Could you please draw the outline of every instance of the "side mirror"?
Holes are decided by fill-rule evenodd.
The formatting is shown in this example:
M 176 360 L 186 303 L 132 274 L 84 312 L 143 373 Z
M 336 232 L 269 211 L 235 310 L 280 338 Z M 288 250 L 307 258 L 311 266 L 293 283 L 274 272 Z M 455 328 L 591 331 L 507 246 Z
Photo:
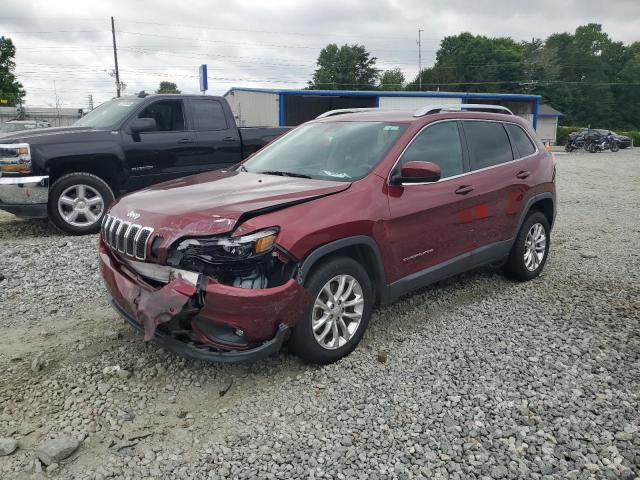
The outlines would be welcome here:
M 129 128 L 132 133 L 138 133 L 157 130 L 156 120 L 152 118 L 136 118 L 130 123 Z
M 394 184 L 426 183 L 433 182 L 437 182 L 441 177 L 441 169 L 438 165 L 431 162 L 417 161 L 406 162 L 401 168 L 400 174 L 393 175 L 391 179 Z

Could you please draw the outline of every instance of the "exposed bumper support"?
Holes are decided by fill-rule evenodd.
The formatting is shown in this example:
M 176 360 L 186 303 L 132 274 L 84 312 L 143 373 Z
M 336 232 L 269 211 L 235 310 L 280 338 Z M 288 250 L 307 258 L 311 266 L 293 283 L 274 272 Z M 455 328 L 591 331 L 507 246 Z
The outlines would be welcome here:
M 155 331 L 152 341 L 179 355 L 186 357 L 204 361 L 224 363 L 232 363 L 261 360 L 278 352 L 287 338 L 289 327 L 283 324 L 280 324 L 273 339 L 272 339 L 253 349 L 241 351 L 230 351 L 228 352 L 216 351 L 208 347 L 197 347 L 192 344 L 188 344 L 158 330 Z M 144 327 L 113 300 L 111 300 L 112 305 L 125 320 L 139 332 L 144 333 Z
M 21 217 L 46 217 L 49 187 L 49 176 L 33 176 L 29 177 L 0 177 L 0 209 L 7 211 Z

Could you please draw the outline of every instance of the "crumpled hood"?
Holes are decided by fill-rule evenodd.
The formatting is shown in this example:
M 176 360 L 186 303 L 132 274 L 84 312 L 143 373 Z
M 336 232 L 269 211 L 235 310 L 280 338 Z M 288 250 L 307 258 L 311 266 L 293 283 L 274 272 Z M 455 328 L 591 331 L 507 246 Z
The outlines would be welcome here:
M 238 220 L 242 215 L 281 208 L 346 190 L 351 184 L 346 182 L 306 179 L 233 171 L 221 170 L 173 180 L 127 195 L 114 204 L 109 213 L 116 217 L 154 229 L 154 233 L 163 236 L 165 245 L 178 238 L 190 235 L 212 235 L 230 232 L 234 229 Z

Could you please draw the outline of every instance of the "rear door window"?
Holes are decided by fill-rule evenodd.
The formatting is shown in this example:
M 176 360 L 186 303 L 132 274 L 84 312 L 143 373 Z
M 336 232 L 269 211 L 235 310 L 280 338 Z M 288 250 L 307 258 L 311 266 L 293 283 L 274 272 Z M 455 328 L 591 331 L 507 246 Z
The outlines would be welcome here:
M 428 126 L 417 135 L 402 156 L 400 163 L 402 165 L 411 161 L 420 161 L 431 162 L 440 166 L 441 170 L 441 178 L 445 178 L 461 174 L 464 170 L 462 151 L 457 122 L 452 121 L 435 124 Z
M 197 99 L 191 102 L 196 128 L 199 130 L 224 130 L 228 128 L 225 114 L 222 105 L 217 100 L 201 99 Z
M 536 149 L 530 138 L 520 126 L 506 123 L 505 127 L 509 133 L 512 143 L 515 148 L 518 158 L 526 157 L 535 153 Z
M 497 165 L 511 161 L 514 159 L 509 139 L 505 130 L 502 124 L 498 122 L 476 121 L 463 121 L 464 131 L 466 136 L 472 170 L 477 170 Z

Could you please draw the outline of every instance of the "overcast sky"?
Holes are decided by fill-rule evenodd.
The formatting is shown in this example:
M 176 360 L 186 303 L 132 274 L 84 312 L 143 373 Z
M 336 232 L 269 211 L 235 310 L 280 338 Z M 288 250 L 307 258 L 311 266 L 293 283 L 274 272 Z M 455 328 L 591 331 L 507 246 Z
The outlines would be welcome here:
M 198 89 L 198 64 L 208 63 L 210 94 L 221 94 L 233 86 L 257 86 L 271 88 L 302 88 L 311 77 L 320 48 L 331 42 L 363 44 L 377 58 L 380 69 L 401 68 L 408 81 L 414 78 L 418 70 L 417 28 L 424 29 L 422 47 L 424 67 L 432 64 L 441 37 L 466 31 L 491 36 L 510 36 L 518 40 L 545 37 L 554 32 L 573 31 L 577 25 L 599 22 L 613 39 L 627 43 L 639 40 L 640 0 L 581 1 L 427 0 L 331 0 L 301 1 L 267 0 L 222 1 L 114 0 L 106 1 L 72 0 L 2 0 L 0 10 L 0 34 L 12 38 L 16 46 L 16 72 L 27 91 L 27 106 L 55 106 L 57 96 L 61 107 L 87 107 L 87 95 L 92 94 L 96 105 L 115 96 L 114 80 L 108 74 L 114 67 L 109 16 L 114 16 L 121 80 L 127 84 L 126 93 L 155 90 L 161 80 L 175 81 L 184 93 L 196 93 Z

